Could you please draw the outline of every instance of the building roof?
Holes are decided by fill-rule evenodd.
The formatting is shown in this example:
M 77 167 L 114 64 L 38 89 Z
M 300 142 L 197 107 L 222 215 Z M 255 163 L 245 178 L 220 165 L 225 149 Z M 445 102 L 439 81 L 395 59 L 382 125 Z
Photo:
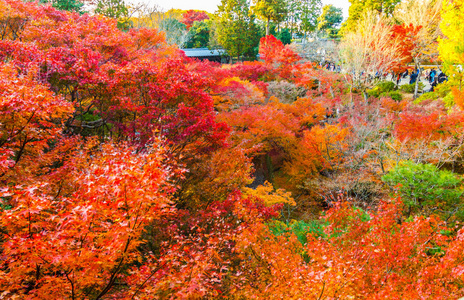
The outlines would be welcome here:
M 220 56 L 224 54 L 226 52 L 223 49 L 211 50 L 207 48 L 189 48 L 185 49 L 180 49 L 184 51 L 187 57 L 203 57 Z

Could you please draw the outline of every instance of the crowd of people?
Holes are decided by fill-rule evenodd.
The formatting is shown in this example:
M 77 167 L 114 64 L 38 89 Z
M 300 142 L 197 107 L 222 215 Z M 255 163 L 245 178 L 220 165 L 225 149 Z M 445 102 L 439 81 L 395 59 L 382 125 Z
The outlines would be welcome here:
M 445 73 L 439 68 L 437 69 L 433 68 L 425 71 L 425 79 L 431 86 L 428 92 L 432 92 L 436 86 L 440 83 L 442 83 L 448 79 Z M 421 81 L 419 77 L 423 71 L 416 68 L 413 71 L 407 70 L 401 73 L 395 74 L 397 73 L 392 73 L 392 81 L 396 80 L 396 84 L 399 85 L 402 79 L 407 79 L 409 76 L 409 84 L 415 84 L 417 80 Z M 384 75 L 384 79 L 386 79 L 386 75 Z
M 322 69 L 323 68 L 330 71 L 340 73 L 341 71 L 341 65 L 333 63 L 334 62 L 326 62 L 325 64 L 322 62 L 321 61 L 319 65 Z
M 393 72 L 389 74 L 379 71 L 376 73 L 374 77 L 371 75 L 367 75 L 368 78 L 365 80 L 371 80 L 375 78 L 381 80 L 387 80 L 388 75 L 391 75 L 391 80 L 395 82 L 399 86 L 403 78 L 404 79 L 409 79 L 408 83 L 413 85 L 417 81 L 422 79 L 419 78 L 422 74 L 425 74 L 425 80 L 430 84 L 430 89 L 426 92 L 432 92 L 437 85 L 444 82 L 444 81 L 448 80 L 447 75 L 439 68 L 434 68 L 425 70 L 425 73 L 423 73 L 424 69 L 417 69 L 412 70 L 407 69 L 404 72 L 398 73 Z M 330 71 L 340 73 L 342 70 L 340 65 L 333 62 L 329 62 L 320 62 L 319 67 L 323 68 Z M 361 74 L 362 77 L 364 74 Z
M 447 78 L 446 74 L 442 72 L 440 68 L 437 69 L 433 68 L 434 69 L 426 70 L 425 73 L 425 80 L 429 82 L 431 86 L 430 92 L 431 91 L 433 91 L 434 87 L 438 84 L 443 82 L 447 80 Z M 397 74 L 396 81 L 396 82 L 398 86 L 402 78 L 407 78 L 409 75 L 409 84 L 413 84 L 417 81 L 420 74 L 421 73 L 419 69 L 416 69 L 410 73 L 408 69 L 405 72 Z M 420 82 L 420 77 L 419 80 Z
M 431 69 L 433 70 L 428 70 L 426 73 L 426 80 L 430 81 L 431 87 L 430 91 L 433 91 L 436 85 L 442 83 L 448 79 L 446 74 L 441 71 L 440 69 L 436 70 L 437 69 Z

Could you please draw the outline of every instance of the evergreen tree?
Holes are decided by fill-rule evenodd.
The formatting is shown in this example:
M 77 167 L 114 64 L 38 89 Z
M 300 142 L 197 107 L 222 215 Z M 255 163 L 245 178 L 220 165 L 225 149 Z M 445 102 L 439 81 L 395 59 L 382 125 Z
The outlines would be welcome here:
M 261 19 L 266 22 L 266 35 L 270 35 L 270 22 L 272 21 L 278 23 L 282 22 L 286 17 L 288 13 L 287 4 L 286 0 L 253 0 L 253 4 L 252 11 Z
M 392 15 L 396 7 L 402 0 L 348 0 L 351 4 L 349 10 L 349 16 L 347 20 L 342 24 L 342 32 L 346 32 L 354 30 L 359 20 L 361 19 L 365 12 L 370 10 L 390 16 Z
M 245 0 L 222 0 L 217 13 L 218 25 L 216 31 L 216 36 L 219 43 L 228 53 L 232 57 L 237 57 L 237 59 L 245 55 L 251 55 L 259 43 L 259 28 L 255 23 L 255 19 L 254 15 L 250 13 L 250 8 L 248 2 Z
M 317 29 L 323 32 L 324 35 L 329 37 L 334 38 L 338 37 L 339 27 L 343 19 L 343 14 L 341 8 L 337 8 L 332 5 L 324 5 L 322 13 L 318 19 L 318 24 Z
M 290 29 L 285 28 L 281 30 L 277 36 L 278 39 L 285 45 L 290 44 L 292 39 L 291 34 L 289 30 Z
M 50 1 L 46 0 L 42 0 L 41 3 L 49 3 L 55 8 L 60 10 L 64 10 L 73 12 L 77 12 L 81 14 L 83 14 L 84 13 L 83 8 L 84 4 L 81 2 L 77 0 L 52 0 Z
M 210 22 L 207 20 L 199 22 L 197 21 L 196 20 L 190 28 L 187 37 L 187 41 L 184 46 L 187 48 L 203 48 L 208 46 L 209 39 L 210 35 Z
M 317 19 L 321 12 L 321 0 L 302 0 L 300 6 L 301 31 L 306 35 L 307 33 L 312 32 L 316 29 L 317 23 Z

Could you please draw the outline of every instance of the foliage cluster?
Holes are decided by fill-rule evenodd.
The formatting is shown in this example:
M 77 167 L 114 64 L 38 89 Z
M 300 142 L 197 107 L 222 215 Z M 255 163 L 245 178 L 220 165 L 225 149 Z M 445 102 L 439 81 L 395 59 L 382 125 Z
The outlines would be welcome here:
M 404 203 L 408 208 L 408 215 L 415 211 L 423 212 L 429 215 L 433 213 L 437 214 L 444 215 L 448 218 L 453 217 L 462 218 L 461 198 L 464 192 L 461 186 L 462 180 L 458 175 L 446 170 L 439 170 L 434 164 L 418 164 L 408 161 L 401 164 L 382 177 L 383 181 L 393 186 L 399 185 L 398 190 L 401 197 Z
M 406 93 L 408 93 L 413 94 L 415 89 L 415 84 L 404 84 L 399 87 L 400 90 Z M 424 90 L 425 86 L 421 81 L 419 84 L 419 90 L 422 91 Z
M 368 90 L 367 91 L 367 92 L 369 96 L 378 98 L 379 97 L 383 94 L 385 94 L 391 92 L 398 90 L 397 89 L 396 85 L 393 82 L 389 81 L 384 81 L 376 84 L 372 89 Z

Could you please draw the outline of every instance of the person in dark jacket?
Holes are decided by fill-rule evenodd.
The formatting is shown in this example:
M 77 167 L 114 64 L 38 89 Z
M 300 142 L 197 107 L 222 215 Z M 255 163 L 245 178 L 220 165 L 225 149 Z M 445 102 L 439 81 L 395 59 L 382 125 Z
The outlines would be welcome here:
M 436 79 L 431 83 L 431 87 L 429 91 L 429 92 L 433 92 L 437 84 L 437 80 Z
M 417 70 L 410 75 L 410 79 L 409 84 L 412 84 L 416 82 L 419 72 L 419 70 Z
M 442 83 L 448 79 L 446 75 L 442 72 L 437 76 L 437 80 L 438 84 Z

